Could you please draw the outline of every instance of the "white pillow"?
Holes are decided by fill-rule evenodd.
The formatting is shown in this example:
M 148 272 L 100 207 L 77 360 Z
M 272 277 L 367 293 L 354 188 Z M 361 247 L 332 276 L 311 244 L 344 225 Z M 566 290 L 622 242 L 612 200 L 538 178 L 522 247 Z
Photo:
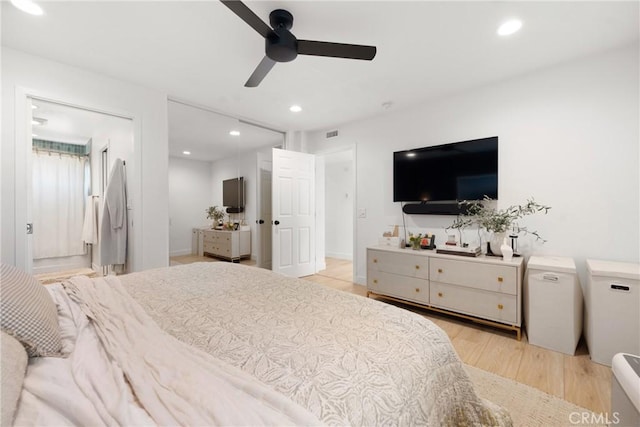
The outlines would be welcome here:
M 44 287 L 32 276 L 10 265 L 2 264 L 0 268 L 0 297 L 1 329 L 22 343 L 30 357 L 43 356 L 61 356 L 61 343 L 57 315 L 57 309 L 51 297 Z
M 1 365 L 1 399 L 0 403 L 1 413 L 1 426 L 12 426 L 22 388 L 28 360 L 27 354 L 21 343 L 11 336 L 2 331 L 0 337 Z

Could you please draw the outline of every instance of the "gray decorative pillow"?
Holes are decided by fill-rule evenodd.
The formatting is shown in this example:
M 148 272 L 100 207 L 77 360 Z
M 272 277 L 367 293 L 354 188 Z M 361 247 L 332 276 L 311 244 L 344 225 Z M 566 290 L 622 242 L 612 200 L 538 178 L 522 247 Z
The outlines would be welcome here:
M 13 336 L 22 343 L 30 357 L 39 356 L 61 356 L 61 341 L 58 323 L 56 306 L 46 289 L 32 276 L 10 265 L 2 264 L 0 268 L 0 302 L 1 324 L 2 330 Z
M 4 332 L 1 332 L 0 339 L 1 361 L 1 400 L 0 404 L 1 412 L 1 426 L 12 426 L 19 399 L 22 389 L 23 381 L 25 376 L 28 359 L 26 351 L 19 341 Z

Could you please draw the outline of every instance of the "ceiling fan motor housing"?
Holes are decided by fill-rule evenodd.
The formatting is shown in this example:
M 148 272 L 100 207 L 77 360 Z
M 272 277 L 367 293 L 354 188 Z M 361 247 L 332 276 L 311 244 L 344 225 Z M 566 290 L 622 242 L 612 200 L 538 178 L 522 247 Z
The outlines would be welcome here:
M 293 21 L 293 15 L 284 9 L 276 9 L 271 12 L 269 17 L 270 23 L 273 29 L 273 33 L 265 39 L 265 45 L 266 55 L 273 60 L 277 62 L 289 62 L 293 60 L 297 57 L 297 38 L 289 31 L 292 27 Z

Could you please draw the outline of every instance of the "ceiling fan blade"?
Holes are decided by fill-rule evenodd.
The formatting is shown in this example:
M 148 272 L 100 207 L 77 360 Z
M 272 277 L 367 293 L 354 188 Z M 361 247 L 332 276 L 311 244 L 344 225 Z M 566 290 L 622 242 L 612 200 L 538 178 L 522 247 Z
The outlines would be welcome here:
M 254 29 L 261 35 L 266 38 L 273 33 L 273 30 L 249 8 L 245 4 L 238 0 L 219 0 L 239 17 Z
M 319 56 L 344 58 L 366 60 L 371 60 L 375 57 L 377 50 L 375 46 L 371 46 L 347 44 L 327 42 L 303 40 L 297 40 L 298 54 Z
M 245 84 L 245 87 L 257 87 L 264 78 L 273 67 L 277 63 L 266 56 L 265 56 L 256 68 L 250 77 Z

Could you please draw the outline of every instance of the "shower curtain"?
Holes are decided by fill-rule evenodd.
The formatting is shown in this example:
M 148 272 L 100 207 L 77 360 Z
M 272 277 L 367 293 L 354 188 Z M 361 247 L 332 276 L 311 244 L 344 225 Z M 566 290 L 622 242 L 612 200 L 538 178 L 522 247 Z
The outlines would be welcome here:
M 85 255 L 85 246 L 81 238 L 83 225 L 85 197 L 85 164 L 88 158 L 69 155 L 63 155 L 45 152 L 34 152 L 33 157 L 33 217 L 34 227 L 33 258 L 37 259 L 78 255 Z

